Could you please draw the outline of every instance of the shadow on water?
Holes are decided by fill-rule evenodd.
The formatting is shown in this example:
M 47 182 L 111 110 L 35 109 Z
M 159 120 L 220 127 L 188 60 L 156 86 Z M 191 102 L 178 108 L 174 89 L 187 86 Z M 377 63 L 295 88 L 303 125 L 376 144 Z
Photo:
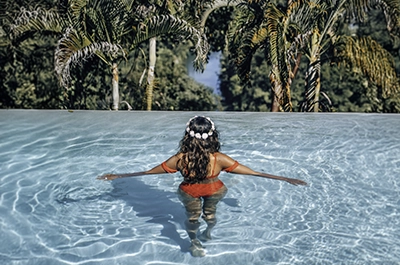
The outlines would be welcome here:
M 186 216 L 182 204 L 170 200 L 177 197 L 177 193 L 162 190 L 144 183 L 140 179 L 134 178 L 130 178 L 128 179 L 117 179 L 112 182 L 114 190 L 111 191 L 111 195 L 126 201 L 128 205 L 132 207 L 138 217 L 147 217 L 152 218 L 146 222 L 162 225 L 161 236 L 168 237 L 179 245 L 182 252 L 189 252 L 190 242 L 181 238 L 180 234 L 177 232 L 177 228 L 175 224 L 180 224 L 183 228 Z
M 189 252 L 190 243 L 188 239 L 182 239 L 175 224 L 179 224 L 183 229 L 186 218 L 185 210 L 182 204 L 174 201 L 177 197 L 177 193 L 162 190 L 144 183 L 140 179 L 134 178 L 130 178 L 128 179 L 117 179 L 112 182 L 114 190 L 111 191 L 111 195 L 126 201 L 128 205 L 132 207 L 139 217 L 150 217 L 151 219 L 145 222 L 162 225 L 161 236 L 168 237 L 179 245 L 182 252 Z M 237 199 L 230 198 L 226 198 L 221 201 L 232 207 L 239 207 Z
M 126 205 L 131 206 L 137 217 L 146 217 L 151 218 L 146 222 L 162 225 L 161 236 L 166 237 L 174 241 L 180 248 L 182 252 L 189 252 L 190 243 L 188 238 L 183 239 L 178 232 L 177 223 L 183 230 L 186 217 L 184 206 L 177 200 L 177 193 L 163 190 L 157 187 L 146 184 L 139 178 L 127 178 L 125 179 L 118 179 L 111 181 L 113 189 L 105 194 L 99 194 L 97 189 L 77 187 L 72 188 L 71 186 L 67 185 L 56 186 L 54 189 L 56 190 L 55 199 L 56 202 L 64 205 L 75 202 L 105 200 L 109 202 L 116 199 L 126 201 Z M 240 208 L 237 198 L 225 198 L 220 201 L 231 207 Z

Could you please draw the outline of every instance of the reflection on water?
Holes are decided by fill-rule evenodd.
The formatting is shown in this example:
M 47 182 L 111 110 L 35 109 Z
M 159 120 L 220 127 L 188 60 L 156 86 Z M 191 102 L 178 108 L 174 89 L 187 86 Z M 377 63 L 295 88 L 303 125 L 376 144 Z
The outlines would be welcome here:
M 4 111 L 0 112 L 0 237 L 4 243 L 0 245 L 0 264 L 397 264 L 400 259 L 400 248 L 397 243 L 400 233 L 400 191 L 398 178 L 400 171 L 400 121 L 398 115 L 336 114 L 302 114 L 228 113 L 212 112 L 206 114 L 214 119 L 221 134 L 223 151 L 243 163 L 261 171 L 303 179 L 311 185 L 305 187 L 293 186 L 283 182 L 230 174 L 221 174 L 221 178 L 229 189 L 228 194 L 218 208 L 218 223 L 213 232 L 213 240 L 204 244 L 208 255 L 203 258 L 193 258 L 187 251 L 189 243 L 183 224 L 184 210 L 176 195 L 176 190 L 181 180 L 179 174 L 142 177 L 105 182 L 96 180 L 96 176 L 110 172 L 130 172 L 148 169 L 176 152 L 186 121 L 195 113 L 175 112 L 122 112 Z

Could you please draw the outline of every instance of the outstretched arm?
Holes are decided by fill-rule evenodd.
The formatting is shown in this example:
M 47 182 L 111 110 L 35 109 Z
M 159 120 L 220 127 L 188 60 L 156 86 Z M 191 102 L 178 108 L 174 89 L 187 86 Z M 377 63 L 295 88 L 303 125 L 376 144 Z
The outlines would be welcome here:
M 119 174 L 107 174 L 97 177 L 97 179 L 102 180 L 112 180 L 117 178 L 132 177 L 154 174 L 161 174 L 168 173 L 162 166 L 161 164 L 151 169 L 146 171 L 129 173 Z M 173 156 L 166 160 L 165 162 L 169 168 L 177 170 L 176 169 L 176 163 L 178 159 L 177 156 Z
M 97 177 L 97 179 L 102 180 L 112 180 L 118 178 L 132 177 L 145 175 L 154 174 L 161 174 L 166 173 L 162 168 L 160 164 L 152 169 L 147 171 L 138 172 L 119 174 L 107 174 Z
M 307 185 L 307 183 L 301 180 L 279 176 L 269 174 L 255 171 L 250 168 L 239 163 L 237 167 L 230 171 L 232 173 L 246 175 L 251 175 L 259 177 L 285 181 L 291 184 L 296 185 Z M 221 164 L 223 169 L 227 168 L 235 162 L 233 159 L 228 156 L 224 155 L 222 156 L 221 157 Z
M 251 175 L 260 177 L 278 180 L 285 181 L 293 185 L 307 185 L 307 183 L 301 180 L 297 179 L 284 177 L 282 176 L 278 176 L 266 173 L 258 172 L 251 169 L 243 165 L 239 164 L 239 165 L 236 169 L 232 171 L 232 173 L 243 174 Z

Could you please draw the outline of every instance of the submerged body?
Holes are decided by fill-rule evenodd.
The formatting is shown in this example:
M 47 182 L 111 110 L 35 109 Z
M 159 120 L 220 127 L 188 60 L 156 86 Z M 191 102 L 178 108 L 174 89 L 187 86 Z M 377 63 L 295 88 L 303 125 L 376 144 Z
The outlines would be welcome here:
M 231 172 L 233 170 L 240 164 L 236 161 L 228 168 L 223 168 L 221 165 L 221 158 L 219 161 L 218 157 L 226 156 L 220 153 L 215 153 L 210 156 L 210 163 L 208 167 L 211 170 L 205 179 L 194 183 L 183 180 L 178 189 L 179 198 L 185 207 L 187 216 L 186 229 L 192 244 L 190 250 L 193 256 L 204 256 L 204 251 L 201 244 L 197 239 L 197 234 L 200 224 L 198 220 L 200 216 L 206 221 L 207 227 L 200 237 L 201 240 L 206 241 L 211 239 L 211 230 L 216 224 L 216 218 L 215 216 L 218 202 L 226 195 L 227 189 L 223 182 L 218 177 L 221 171 Z M 173 157 L 161 164 L 161 166 L 167 173 L 174 173 L 178 171 L 177 162 L 182 156 L 182 154 Z M 175 160 L 176 160 L 175 167 L 174 166 Z

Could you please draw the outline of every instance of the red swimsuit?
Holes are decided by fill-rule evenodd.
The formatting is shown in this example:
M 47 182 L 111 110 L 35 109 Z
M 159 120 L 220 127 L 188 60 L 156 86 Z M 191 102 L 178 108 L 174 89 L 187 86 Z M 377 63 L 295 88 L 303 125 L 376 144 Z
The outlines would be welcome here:
M 216 193 L 219 189 L 223 187 L 224 185 L 222 181 L 218 179 L 218 180 L 215 181 L 210 183 L 190 183 L 183 181 L 179 186 L 181 190 L 195 198 L 203 197 L 207 197 L 212 195 Z M 164 170 L 168 173 L 173 173 L 177 172 L 177 170 L 169 168 L 164 161 L 161 165 Z M 210 179 L 217 178 L 219 174 L 215 175 L 213 174 L 216 163 L 217 159 L 215 154 L 214 153 L 215 160 L 212 172 L 212 175 L 206 178 L 206 179 Z M 225 169 L 223 171 L 230 172 L 236 168 L 239 164 L 236 160 L 233 165 Z

